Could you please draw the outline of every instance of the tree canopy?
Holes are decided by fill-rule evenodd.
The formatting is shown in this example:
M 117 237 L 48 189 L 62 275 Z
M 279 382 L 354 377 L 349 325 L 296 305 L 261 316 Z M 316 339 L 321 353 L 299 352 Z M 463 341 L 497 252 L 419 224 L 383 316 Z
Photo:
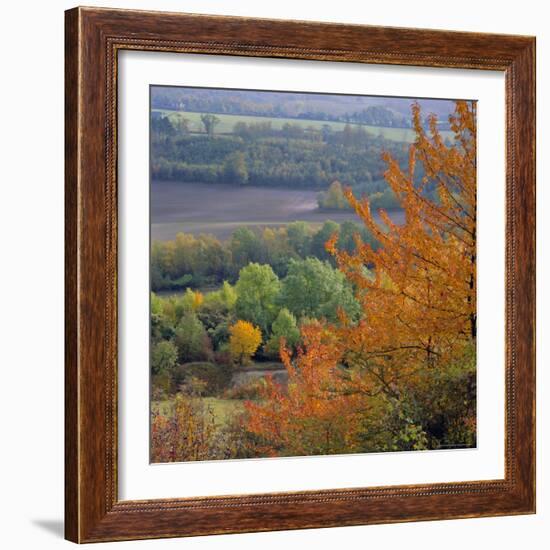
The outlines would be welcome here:
M 339 309 L 345 312 L 352 318 L 358 313 L 358 305 L 354 298 L 351 286 L 341 272 L 335 269 L 327 262 L 323 262 L 316 258 L 310 257 L 304 260 L 292 260 L 289 265 L 288 273 L 282 283 L 280 303 L 298 318 L 305 317 L 324 318 L 331 321 L 337 321 Z
M 280 289 L 280 282 L 277 276 L 269 265 L 261 265 L 257 263 L 251 263 L 241 269 L 236 285 L 237 298 L 235 306 L 236 313 L 239 318 L 250 322 L 260 327 L 264 334 L 267 333 L 277 313 L 277 308 L 276 304 Z
M 232 356 L 239 364 L 243 364 L 249 361 L 260 345 L 262 340 L 261 331 L 251 323 L 243 320 L 239 320 L 229 328 L 230 337 L 229 342 L 229 348 Z

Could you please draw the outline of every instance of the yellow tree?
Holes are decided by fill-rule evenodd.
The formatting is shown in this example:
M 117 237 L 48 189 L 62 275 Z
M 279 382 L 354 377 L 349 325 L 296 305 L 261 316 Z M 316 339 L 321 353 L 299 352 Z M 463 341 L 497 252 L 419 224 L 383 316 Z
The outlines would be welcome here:
M 230 336 L 229 343 L 229 347 L 231 355 L 239 364 L 243 364 L 251 358 L 257 350 L 262 341 L 262 335 L 260 329 L 247 321 L 239 320 L 229 328 Z

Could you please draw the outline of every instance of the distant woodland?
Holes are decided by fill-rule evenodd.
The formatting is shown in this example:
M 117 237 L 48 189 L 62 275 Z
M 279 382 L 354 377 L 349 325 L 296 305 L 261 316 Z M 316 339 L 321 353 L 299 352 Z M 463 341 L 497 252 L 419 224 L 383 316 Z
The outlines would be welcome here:
M 397 202 L 391 200 L 391 191 L 383 177 L 385 166 L 380 154 L 381 149 L 389 150 L 398 160 L 406 162 L 407 144 L 387 140 L 382 137 L 373 137 L 360 127 L 345 126 L 341 131 L 331 129 L 328 125 L 320 130 L 304 128 L 300 125 L 286 124 L 280 129 L 273 128 L 271 122 L 236 123 L 231 134 L 216 135 L 215 115 L 211 115 L 214 120 L 205 134 L 193 134 L 186 130 L 185 118 L 179 120 L 177 127 L 168 117 L 154 117 L 152 124 L 152 178 L 160 180 L 169 180 L 247 185 L 274 186 L 326 190 L 331 183 L 337 180 L 352 187 L 360 194 L 378 195 L 379 200 L 385 199 L 384 207 L 397 206 Z
M 399 98 L 368 96 L 299 93 L 293 92 L 274 92 L 242 90 L 167 87 L 155 87 L 151 105 L 153 109 L 161 109 L 205 113 L 243 115 L 262 117 L 293 118 L 305 120 L 359 123 L 383 127 L 412 128 L 410 113 L 410 101 Z M 448 116 L 453 111 L 448 100 L 420 99 L 418 103 L 422 110 L 422 123 L 427 126 L 429 113 L 434 113 L 438 118 L 438 130 L 449 130 Z

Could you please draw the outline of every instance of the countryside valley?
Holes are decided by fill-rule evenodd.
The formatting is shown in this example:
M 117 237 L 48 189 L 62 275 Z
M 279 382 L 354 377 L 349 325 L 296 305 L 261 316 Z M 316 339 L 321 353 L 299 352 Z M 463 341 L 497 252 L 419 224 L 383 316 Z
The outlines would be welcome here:
M 469 277 L 475 268 L 467 254 L 475 243 L 468 224 L 461 223 L 475 190 L 475 178 L 459 185 L 440 176 L 445 158 L 460 152 L 456 134 L 473 138 L 471 111 L 447 101 L 245 91 L 155 87 L 151 88 L 151 461 L 156 462 L 475 447 L 475 332 L 471 326 L 476 292 Z M 428 163 L 418 162 L 410 176 L 411 148 L 440 163 L 437 171 Z M 420 277 L 409 253 L 427 251 Z M 431 230 L 409 222 L 413 211 L 430 220 Z M 430 132 L 439 139 L 437 149 L 423 141 Z M 452 302 L 452 316 L 442 301 L 443 288 Z M 446 266 L 428 266 L 444 257 Z M 468 142 L 462 154 L 471 155 Z M 433 294 L 426 303 L 426 288 Z

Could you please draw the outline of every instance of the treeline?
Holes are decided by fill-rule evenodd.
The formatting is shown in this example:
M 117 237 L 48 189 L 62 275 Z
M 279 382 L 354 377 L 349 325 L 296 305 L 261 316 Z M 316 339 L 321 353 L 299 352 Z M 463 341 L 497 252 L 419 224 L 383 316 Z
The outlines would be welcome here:
M 412 100 L 400 102 L 394 97 L 391 106 L 381 104 L 381 98 L 354 97 L 268 92 L 244 92 L 225 90 L 189 89 L 160 89 L 156 88 L 152 96 L 152 107 L 157 109 L 220 114 L 243 115 L 263 117 L 290 118 L 336 122 L 350 122 L 385 127 L 412 128 L 409 112 L 409 104 Z M 440 125 L 440 129 L 448 129 L 448 123 Z
M 268 264 L 278 277 L 286 277 L 292 261 L 313 257 L 335 266 L 335 259 L 325 250 L 325 243 L 333 234 L 338 233 L 338 245 L 342 250 L 355 251 L 356 245 L 356 235 L 363 241 L 376 248 L 377 244 L 370 233 L 364 226 L 348 221 L 341 224 L 328 220 L 318 229 L 308 223 L 298 221 L 279 228 L 252 229 L 245 227 L 237 228 L 228 241 L 223 242 L 211 235 L 198 235 L 179 233 L 173 241 L 153 241 L 151 253 L 151 286 L 153 291 L 182 289 L 187 287 L 196 288 L 221 285 L 224 281 L 235 282 L 242 268 L 251 263 Z
M 345 196 L 343 188 L 339 181 L 334 181 L 329 187 L 327 191 L 321 191 L 318 195 L 317 200 L 319 208 L 323 210 L 353 210 Z M 391 209 L 400 208 L 400 204 L 397 197 L 390 187 L 388 187 L 382 191 L 374 192 L 369 195 L 369 202 L 372 209 Z
M 359 194 L 382 193 L 389 187 L 382 177 L 387 167 L 380 155 L 382 151 L 387 151 L 400 163 L 407 164 L 408 144 L 387 140 L 381 136 L 372 136 L 361 127 L 348 124 L 341 130 L 334 129 L 329 123 L 320 128 L 305 127 L 295 124 L 286 124 L 280 128 L 274 128 L 270 122 L 249 123 L 239 122 L 234 125 L 232 134 L 217 135 L 215 116 L 213 123 L 209 122 L 209 134 L 190 134 L 184 119 L 173 123 L 168 118 L 155 116 L 152 120 L 151 167 L 153 180 L 169 180 L 187 182 L 246 184 L 262 186 L 280 186 L 307 189 L 326 189 L 333 181 L 338 180 L 351 187 Z M 421 170 L 415 175 L 420 183 L 422 176 Z
M 351 286 L 342 273 L 325 261 L 310 257 L 303 260 L 291 259 L 285 278 L 279 278 L 268 264 L 250 263 L 241 269 L 234 286 L 225 280 L 219 289 L 205 294 L 188 289 L 182 294 L 164 297 L 151 293 L 151 367 L 155 385 L 162 393 L 177 388 L 193 375 L 208 386 L 202 389 L 205 395 L 219 394 L 227 385 L 232 365 L 247 364 L 252 358 L 278 360 L 281 338 L 291 350 L 299 343 L 301 324 L 321 319 L 335 323 L 341 310 L 352 320 L 357 319 L 360 311 L 359 303 L 355 300 Z M 183 371 L 178 365 L 186 365 Z

